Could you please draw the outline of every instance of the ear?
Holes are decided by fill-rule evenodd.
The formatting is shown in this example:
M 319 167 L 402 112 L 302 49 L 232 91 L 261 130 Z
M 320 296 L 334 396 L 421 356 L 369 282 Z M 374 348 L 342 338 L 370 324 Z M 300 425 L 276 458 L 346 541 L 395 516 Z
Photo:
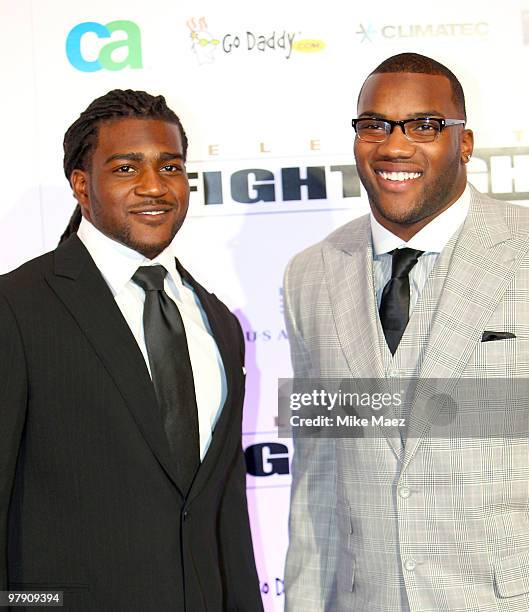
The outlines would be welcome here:
M 470 160 L 471 156 L 473 152 L 474 143 L 474 139 L 472 130 L 468 129 L 464 129 L 461 136 L 461 160 L 463 164 L 467 164 Z
M 89 196 L 89 177 L 86 171 L 78 169 L 74 169 L 70 176 L 70 182 L 74 195 L 80 206 L 84 216 L 89 218 L 89 209 L 90 205 Z

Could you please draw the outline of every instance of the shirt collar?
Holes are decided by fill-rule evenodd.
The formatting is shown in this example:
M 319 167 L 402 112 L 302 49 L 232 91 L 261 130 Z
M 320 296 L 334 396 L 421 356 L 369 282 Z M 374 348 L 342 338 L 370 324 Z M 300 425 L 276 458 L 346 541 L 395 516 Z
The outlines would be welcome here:
M 397 248 L 407 247 L 433 253 L 440 253 L 453 235 L 463 223 L 468 213 L 470 202 L 470 192 L 468 184 L 458 200 L 424 227 L 407 242 L 398 237 L 383 226 L 370 213 L 370 220 L 374 254 L 377 256 L 391 251 Z
M 160 264 L 165 267 L 178 289 L 182 286 L 182 280 L 176 268 L 176 263 L 172 243 L 152 260 L 132 249 L 108 237 L 83 217 L 77 232 L 79 238 L 87 249 L 111 290 L 114 296 L 118 295 L 129 281 L 140 266 L 148 266 Z

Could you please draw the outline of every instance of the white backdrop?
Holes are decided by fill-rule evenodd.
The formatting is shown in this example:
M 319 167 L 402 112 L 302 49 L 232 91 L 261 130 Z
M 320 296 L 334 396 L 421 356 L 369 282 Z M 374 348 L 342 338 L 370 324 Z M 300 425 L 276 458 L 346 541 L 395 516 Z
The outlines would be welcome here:
M 0 0 L 0 62 L 3 81 L 0 111 L 2 119 L 0 225 L 0 273 L 54 247 L 75 205 L 62 172 L 62 140 L 65 130 L 92 99 L 114 88 L 133 88 L 164 94 L 183 122 L 190 140 L 188 171 L 193 190 L 188 218 L 178 237 L 182 263 L 202 282 L 220 296 L 239 316 L 246 335 L 248 384 L 243 440 L 249 462 L 248 493 L 258 568 L 266 611 L 283 610 L 283 566 L 286 547 L 291 444 L 277 438 L 277 378 L 290 376 L 288 348 L 282 315 L 282 273 L 291 255 L 325 236 L 333 228 L 368 210 L 353 167 L 351 118 L 355 116 L 356 96 L 364 78 L 381 60 L 397 52 L 413 51 L 429 55 L 448 65 L 460 77 L 467 96 L 469 126 L 475 130 L 477 150 L 469 167 L 472 182 L 481 190 L 505 199 L 529 201 L 529 78 L 529 1 L 510 0 L 494 3 L 447 0 L 442 5 L 409 0 L 405 6 L 383 0 L 374 5 L 329 0 L 319 4 L 298 0 L 262 3 L 236 0 L 150 4 L 140 1 Z

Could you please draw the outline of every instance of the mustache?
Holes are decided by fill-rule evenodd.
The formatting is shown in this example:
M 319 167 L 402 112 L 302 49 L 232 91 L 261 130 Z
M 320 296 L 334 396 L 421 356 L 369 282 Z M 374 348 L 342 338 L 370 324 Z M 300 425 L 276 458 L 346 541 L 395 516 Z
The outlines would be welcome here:
M 161 208 L 169 210 L 175 208 L 175 203 L 169 201 L 164 199 L 147 199 L 134 205 L 129 208 L 129 212 L 134 212 L 150 210 L 158 210 Z

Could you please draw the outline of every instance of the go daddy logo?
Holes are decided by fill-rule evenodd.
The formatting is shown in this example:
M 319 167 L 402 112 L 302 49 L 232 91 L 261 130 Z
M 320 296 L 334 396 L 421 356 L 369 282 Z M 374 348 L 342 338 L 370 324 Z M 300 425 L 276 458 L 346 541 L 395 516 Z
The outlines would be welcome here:
M 299 38 L 300 32 L 284 29 L 279 29 L 267 32 L 251 30 L 235 32 L 226 32 L 222 35 L 216 34 L 210 31 L 205 17 L 197 18 L 193 17 L 186 22 L 191 34 L 191 48 L 196 57 L 199 64 L 211 64 L 219 53 L 223 53 L 227 56 L 233 56 L 242 53 L 250 54 L 255 56 L 261 54 L 275 54 L 289 61 L 294 51 L 300 53 L 315 53 L 324 50 L 326 46 L 325 42 L 319 39 Z
M 104 25 L 96 22 L 82 22 L 71 29 L 66 40 L 66 56 L 73 67 L 83 72 L 95 72 L 103 69 L 115 71 L 128 67 L 132 69 L 142 69 L 141 38 L 141 30 L 133 21 L 117 20 Z M 112 40 L 107 42 L 107 38 Z

